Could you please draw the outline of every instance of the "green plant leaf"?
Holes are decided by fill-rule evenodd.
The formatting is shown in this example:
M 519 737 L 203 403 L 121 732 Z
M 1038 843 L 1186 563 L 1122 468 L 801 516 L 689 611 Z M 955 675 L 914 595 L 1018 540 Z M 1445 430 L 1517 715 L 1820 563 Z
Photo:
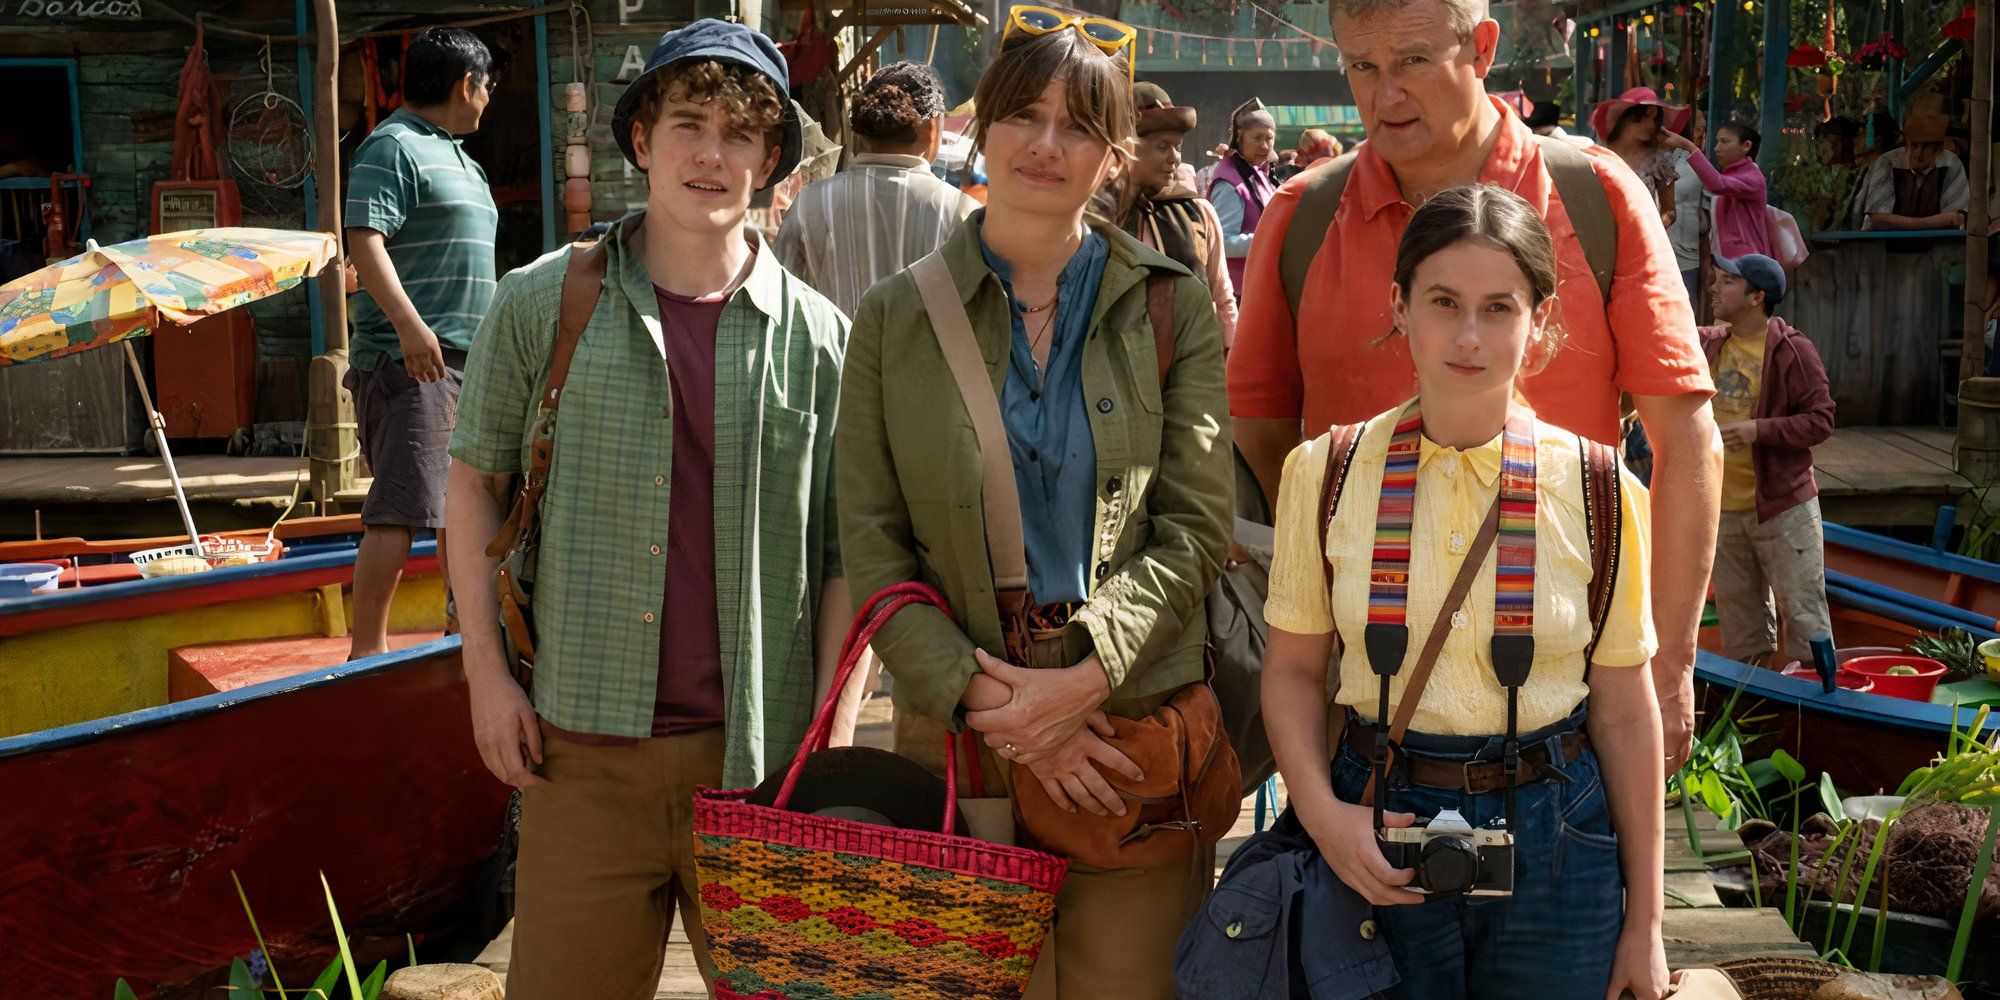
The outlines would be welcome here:
M 246 991 L 253 993 L 259 992 L 259 988 L 251 975 L 247 966 L 241 958 L 232 958 L 228 976 L 228 985 L 231 990 Z
M 366 979 L 361 985 L 360 994 L 363 1000 L 377 1000 L 388 973 L 387 961 L 383 960 L 379 962 Z
M 338 983 L 341 973 L 345 967 L 340 956 L 335 957 L 316 979 L 310 994 L 315 994 L 322 1000 L 331 1000 L 331 994 L 334 987 Z
M 348 971 L 347 979 L 353 1000 L 363 1000 L 358 974 L 353 962 L 348 940 L 328 883 L 322 870 L 320 875 L 329 911 L 334 927 L 342 964 Z
M 236 873 L 232 869 L 231 877 L 260 950 L 265 957 L 273 983 L 279 994 L 280 1000 L 290 1000 L 279 976 L 275 962 L 272 958 L 270 950 L 262 935 L 242 884 Z
M 1844 821 L 1845 815 L 1843 801 L 1833 782 L 1831 775 L 1823 772 L 1821 776 L 1819 787 L 1821 800 L 1829 815 L 1838 822 Z
M 417 954 L 415 949 L 413 935 L 406 933 L 406 942 L 408 949 L 409 966 L 413 967 L 418 965 L 418 961 Z
M 1769 760 L 1770 764 L 1789 782 L 1795 785 L 1805 781 L 1806 771 L 1804 766 L 1783 749 L 1774 750 Z
M 114 988 L 114 1000 L 137 1000 L 136 994 L 132 988 L 125 979 L 121 978 L 116 981 Z

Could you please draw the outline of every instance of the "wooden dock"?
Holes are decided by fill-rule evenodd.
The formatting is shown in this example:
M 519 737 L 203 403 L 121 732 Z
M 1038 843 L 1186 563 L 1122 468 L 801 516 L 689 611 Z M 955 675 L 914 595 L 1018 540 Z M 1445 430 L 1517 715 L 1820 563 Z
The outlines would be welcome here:
M 1962 523 L 1969 517 L 1971 505 L 1965 500 L 1972 485 L 1955 471 L 1955 430 L 1941 427 L 1838 427 L 1831 438 L 1814 449 L 1815 469 L 1824 519 L 1856 527 L 1931 526 L 1941 505 L 1959 505 Z
M 165 466 L 156 456 L 0 456 L 0 540 L 33 538 L 39 511 L 43 537 L 138 537 L 175 534 L 183 531 Z M 267 527 L 283 513 L 297 488 L 303 505 L 311 501 L 304 457 L 252 457 L 192 454 L 174 457 L 197 524 L 203 530 L 234 530 Z M 369 480 L 360 481 L 363 497 Z
M 1812 949 L 1795 938 L 1776 909 L 1724 908 L 1707 873 L 1707 866 L 1694 854 L 1681 813 L 1675 807 L 1666 812 L 1666 909 L 1663 931 L 1670 969 L 1712 964 L 1728 959 L 1762 955 L 1814 956 Z M 655 1000 L 693 1000 L 707 996 L 683 927 L 677 919 L 671 933 Z M 865 703 L 856 742 L 887 748 L 890 741 L 889 698 L 877 695 Z M 1218 846 L 1217 874 L 1232 852 L 1254 833 L 1253 799 L 1246 799 L 1236 825 Z M 1706 852 L 1713 854 L 1738 849 L 1735 835 L 1718 829 L 1715 817 L 1703 811 L 1697 814 Z M 475 961 L 505 977 L 513 927 L 511 922 L 498 938 L 487 946 Z M 1280 778 L 1278 801 L 1285 799 Z

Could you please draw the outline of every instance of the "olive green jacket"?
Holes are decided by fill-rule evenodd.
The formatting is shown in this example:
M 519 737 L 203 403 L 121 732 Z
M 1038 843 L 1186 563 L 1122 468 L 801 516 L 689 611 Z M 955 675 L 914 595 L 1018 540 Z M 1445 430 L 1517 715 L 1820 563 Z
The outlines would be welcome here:
M 1078 645 L 1098 653 L 1118 701 L 1142 698 L 1199 680 L 1204 673 L 1205 599 L 1226 555 L 1231 521 L 1233 472 L 1221 333 L 1207 288 L 1184 267 L 1115 228 L 1091 221 L 1111 246 L 1082 359 L 1082 384 L 1096 452 L 1097 490 L 1091 594 L 1074 622 L 1087 632 Z M 976 668 L 972 645 L 1005 655 L 983 523 L 981 454 L 971 419 L 933 332 L 914 278 L 907 271 L 876 284 L 861 300 L 850 334 L 834 453 L 843 563 L 857 602 L 893 583 L 919 578 L 944 593 L 962 626 L 934 609 L 915 606 L 898 613 L 873 643 L 894 678 L 895 708 L 959 728 L 958 703 Z M 979 250 L 983 210 L 963 222 L 942 249 L 980 344 L 997 396 L 1007 374 L 1011 328 L 1006 294 Z M 1154 271 L 1174 274 L 1175 359 L 1163 392 L 1154 339 L 1145 306 L 1145 279 Z

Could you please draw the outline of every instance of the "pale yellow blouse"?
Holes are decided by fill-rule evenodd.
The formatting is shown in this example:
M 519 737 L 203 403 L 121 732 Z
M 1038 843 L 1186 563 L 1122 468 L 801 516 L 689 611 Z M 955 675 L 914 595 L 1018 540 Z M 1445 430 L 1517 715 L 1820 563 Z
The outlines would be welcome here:
M 1373 720 L 1380 684 L 1368 665 L 1363 643 L 1377 505 L 1387 450 L 1400 409 L 1372 419 L 1361 435 L 1327 539 L 1335 579 L 1329 596 L 1317 548 L 1317 520 L 1329 435 L 1299 445 L 1286 460 L 1266 614 L 1270 626 L 1298 634 L 1325 634 L 1337 627 L 1344 647 L 1337 700 Z M 1561 720 L 1587 695 L 1583 652 L 1589 641 L 1588 588 L 1591 564 L 1578 440 L 1574 434 L 1543 423 L 1538 432 L 1535 626 L 1536 652 L 1530 679 L 1521 691 L 1519 727 L 1523 733 Z M 1423 440 L 1412 528 L 1412 561 L 1407 620 L 1410 632 L 1405 668 L 1391 682 L 1391 706 L 1397 705 L 1448 589 L 1497 492 L 1502 440 L 1498 436 L 1483 446 L 1461 451 Z M 1490 551 L 1445 645 L 1411 724 L 1414 731 L 1445 735 L 1489 735 L 1506 731 L 1506 693 L 1494 676 L 1489 652 L 1494 618 L 1494 549 Z M 1648 491 L 1622 467 L 1623 511 L 1618 576 L 1594 661 L 1602 669 L 1645 665 L 1658 648 L 1648 602 L 1650 516 Z

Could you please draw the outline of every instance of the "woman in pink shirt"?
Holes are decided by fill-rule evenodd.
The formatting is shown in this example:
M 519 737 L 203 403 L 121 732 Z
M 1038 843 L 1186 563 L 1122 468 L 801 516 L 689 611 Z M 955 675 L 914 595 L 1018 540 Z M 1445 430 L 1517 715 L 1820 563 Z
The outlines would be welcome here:
M 1710 162 L 1697 145 L 1679 134 L 1665 133 L 1661 139 L 1666 146 L 1689 151 L 1689 165 L 1700 178 L 1705 189 L 1715 196 L 1711 231 L 1713 235 L 1712 255 L 1733 258 L 1749 252 L 1773 257 L 1768 221 L 1768 188 L 1766 178 L 1754 160 L 1754 152 L 1762 143 L 1757 130 L 1741 122 L 1730 122 L 1717 129 L 1714 164 Z

